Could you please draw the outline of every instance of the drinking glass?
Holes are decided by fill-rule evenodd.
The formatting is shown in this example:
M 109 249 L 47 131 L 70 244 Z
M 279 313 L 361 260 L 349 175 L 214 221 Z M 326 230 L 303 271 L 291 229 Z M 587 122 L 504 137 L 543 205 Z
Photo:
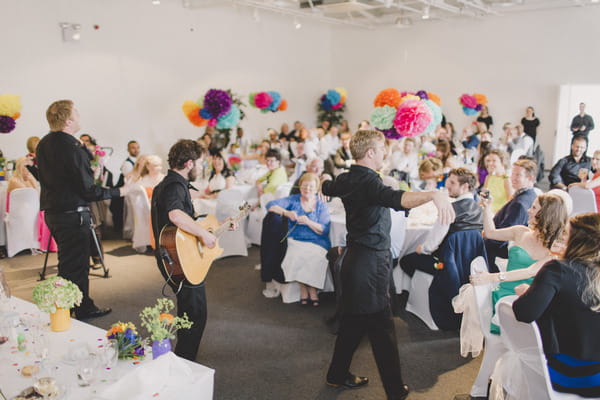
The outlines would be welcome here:
M 101 363 L 103 368 L 108 369 L 112 369 L 116 366 L 118 359 L 118 342 L 115 340 L 107 340 L 104 345 L 100 354 Z
M 94 381 L 96 371 L 97 363 L 97 355 L 88 352 L 87 356 L 82 357 L 77 360 L 76 365 L 76 373 L 77 381 L 78 385 L 83 387 L 88 386 Z

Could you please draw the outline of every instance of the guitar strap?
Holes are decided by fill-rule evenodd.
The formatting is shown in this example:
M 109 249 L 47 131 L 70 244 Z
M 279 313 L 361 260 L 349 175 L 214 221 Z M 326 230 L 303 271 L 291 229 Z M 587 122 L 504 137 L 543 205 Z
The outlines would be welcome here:
M 159 248 L 160 259 L 163 264 L 163 269 L 166 270 L 165 266 L 164 268 L 165 263 L 172 265 L 173 261 L 167 251 L 162 245 Z M 173 283 L 173 286 L 177 284 L 171 279 L 172 275 L 172 271 L 167 277 L 167 279 L 164 284 L 161 290 L 163 296 L 168 297 L 172 297 L 165 293 L 166 286 L 168 285 L 170 286 L 169 282 Z M 183 285 L 183 279 L 179 284 L 177 289 L 174 294 L 176 296 L 180 292 Z

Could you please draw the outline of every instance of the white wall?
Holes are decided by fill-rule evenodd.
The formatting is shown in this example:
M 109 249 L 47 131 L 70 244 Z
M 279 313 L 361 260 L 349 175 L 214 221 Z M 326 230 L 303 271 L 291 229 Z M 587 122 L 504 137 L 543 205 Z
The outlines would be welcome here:
M 242 95 L 246 104 L 250 91 L 278 90 L 289 103 L 288 111 L 265 114 L 246 106 L 247 118 L 242 124 L 250 136 L 261 137 L 269 126 L 278 128 L 282 122 L 296 120 L 315 121 L 314 107 L 322 91 L 329 89 L 330 56 L 330 27 L 304 22 L 301 30 L 294 30 L 292 20 L 266 13 L 260 13 L 260 22 L 254 22 L 251 11 L 244 7 L 194 10 L 183 9 L 179 0 L 163 0 L 161 6 L 152 6 L 149 0 L 1 0 L 0 13 L 3 17 L 0 34 L 4 38 L 0 68 L 0 93 L 13 93 L 21 96 L 23 105 L 22 116 L 17 122 L 17 129 L 8 135 L 0 135 L 0 147 L 8 157 L 14 158 L 25 155 L 25 139 L 31 135 L 43 136 L 48 130 L 44 111 L 53 100 L 72 98 L 81 112 L 82 133 L 89 133 L 98 139 L 101 145 L 113 146 L 117 151 L 108 166 L 115 172 L 125 156 L 126 142 L 131 139 L 139 139 L 143 153 L 157 153 L 165 158 L 169 147 L 180 137 L 197 138 L 205 131 L 187 122 L 180 108 L 185 99 L 195 100 L 211 88 L 230 89 Z M 58 22 L 82 23 L 81 41 L 77 43 L 63 43 Z M 94 31 L 93 24 L 98 24 L 101 28 Z
M 462 93 L 483 93 L 488 97 L 490 110 L 495 122 L 494 132 L 499 135 L 503 122 L 519 122 L 527 106 L 533 105 L 541 122 L 538 132 L 540 142 L 550 163 L 554 149 L 558 107 L 559 84 L 591 84 L 600 82 L 599 66 L 600 58 L 597 41 L 600 36 L 600 7 L 592 6 L 526 14 L 514 16 L 492 17 L 470 22 L 440 21 L 417 25 L 409 29 L 392 28 L 374 31 L 335 28 L 332 40 L 333 67 L 332 72 L 332 86 L 345 85 L 348 91 L 348 112 L 353 124 L 368 117 L 373 107 L 372 102 L 379 91 L 388 87 L 411 91 L 424 89 L 441 95 L 443 112 L 460 130 L 471 120 L 462 113 L 457 100 Z M 600 121 L 600 108 L 588 110 L 596 121 Z M 569 130 L 562 127 L 559 133 L 570 136 Z M 590 134 L 600 135 L 600 127 Z M 558 149 L 559 154 L 566 154 L 567 149 Z

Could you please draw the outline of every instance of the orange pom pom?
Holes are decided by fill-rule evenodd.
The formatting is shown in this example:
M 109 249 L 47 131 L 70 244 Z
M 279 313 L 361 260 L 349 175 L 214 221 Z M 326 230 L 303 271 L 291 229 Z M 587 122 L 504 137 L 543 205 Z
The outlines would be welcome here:
M 285 111 L 287 109 L 288 105 L 287 101 L 284 99 L 283 98 L 278 108 L 279 111 Z
M 487 97 L 485 95 L 477 93 L 474 93 L 473 96 L 476 99 L 477 103 L 477 104 L 486 105 L 487 105 L 488 101 Z
M 208 122 L 209 121 L 205 119 L 200 116 L 199 113 L 195 113 L 197 114 L 191 114 L 187 115 L 188 120 L 194 125 L 197 126 L 205 126 Z
M 401 101 L 401 95 L 399 91 L 393 88 L 387 88 L 389 89 L 382 90 L 376 97 L 374 101 L 374 107 L 382 107 L 386 105 L 396 108 L 398 107 Z
M 441 98 L 436 94 L 428 92 L 427 94 L 430 100 L 431 100 L 439 106 L 441 107 Z
M 12 117 L 15 121 L 17 119 L 21 116 L 20 112 L 17 112 L 17 113 L 12 116 Z
M 189 117 L 190 114 L 198 114 L 200 107 L 195 102 L 190 100 L 186 100 L 183 104 L 182 106 L 182 110 L 185 115 Z

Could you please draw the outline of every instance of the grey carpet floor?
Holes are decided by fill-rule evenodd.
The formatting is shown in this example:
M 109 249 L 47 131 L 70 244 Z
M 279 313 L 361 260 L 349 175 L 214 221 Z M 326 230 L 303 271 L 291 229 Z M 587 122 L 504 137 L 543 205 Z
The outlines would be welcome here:
M 333 400 L 363 399 L 367 400 L 386 399 L 368 341 L 364 341 L 356 352 L 352 366 L 352 372 L 371 378 L 369 386 L 354 391 L 332 388 L 325 385 L 324 380 L 335 339 L 324 322 L 335 310 L 334 296 L 325 294 L 319 309 L 301 307 L 297 304 L 283 304 L 280 299 L 263 298 L 259 272 L 253 268 L 259 261 L 259 249 L 254 247 L 249 250 L 249 257 L 231 257 L 215 262 L 207 278 L 208 321 L 197 358 L 197 362 L 215 369 L 215 400 L 246 399 L 266 400 L 273 399 L 303 400 L 308 399 Z M 468 393 L 477 373 L 481 359 L 465 359 L 460 356 L 458 332 L 431 332 L 419 319 L 401 310 L 395 320 L 404 378 L 411 388 L 410 400 L 452 400 L 456 395 Z M 163 281 L 152 256 L 136 254 L 128 241 L 107 239 L 104 243 L 111 278 L 90 277 L 91 294 L 98 306 L 111 306 L 114 312 L 104 317 L 89 322 L 105 330 L 115 321 L 131 321 L 139 325 L 139 313 L 143 307 L 153 304 L 160 295 Z M 29 300 L 44 261 L 44 255 L 23 255 L 0 261 L 15 296 Z M 49 265 L 56 265 L 56 254 L 49 257 Z M 56 274 L 56 268 L 49 268 L 49 274 Z

